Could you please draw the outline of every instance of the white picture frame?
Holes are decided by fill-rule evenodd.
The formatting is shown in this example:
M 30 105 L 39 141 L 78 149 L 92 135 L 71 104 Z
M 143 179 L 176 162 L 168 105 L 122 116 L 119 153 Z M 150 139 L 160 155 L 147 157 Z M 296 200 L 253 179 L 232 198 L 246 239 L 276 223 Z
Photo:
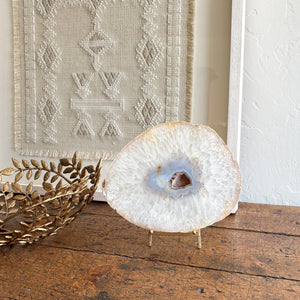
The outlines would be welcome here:
M 240 145 L 241 123 L 242 100 L 243 82 L 243 72 L 244 50 L 244 41 L 245 19 L 245 0 L 232 0 L 232 12 L 231 35 L 231 43 L 230 66 L 229 93 L 228 119 L 227 136 L 227 144 L 233 153 L 235 159 L 239 162 L 240 154 Z
M 246 0 L 232 0 L 231 36 L 230 66 L 229 91 L 228 118 L 227 133 L 227 144 L 233 154 L 235 160 L 239 163 L 240 157 L 241 122 L 242 104 L 243 80 L 244 45 L 245 21 L 245 14 Z M 236 212 L 238 208 L 237 204 L 232 213 Z

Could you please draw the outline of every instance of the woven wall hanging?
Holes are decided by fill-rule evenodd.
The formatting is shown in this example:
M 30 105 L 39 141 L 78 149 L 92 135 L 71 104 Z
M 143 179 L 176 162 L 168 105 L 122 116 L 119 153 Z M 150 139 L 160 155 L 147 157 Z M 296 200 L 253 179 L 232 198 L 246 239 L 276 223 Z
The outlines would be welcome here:
M 13 0 L 14 34 L 15 116 L 15 147 L 23 155 L 37 155 L 55 157 L 70 157 L 76 149 L 81 158 L 96 159 L 103 155 L 104 159 L 112 159 L 117 152 L 133 138 L 146 129 L 159 123 L 181 120 L 190 120 L 193 45 L 192 29 L 194 6 L 194 1 L 173 0 Z

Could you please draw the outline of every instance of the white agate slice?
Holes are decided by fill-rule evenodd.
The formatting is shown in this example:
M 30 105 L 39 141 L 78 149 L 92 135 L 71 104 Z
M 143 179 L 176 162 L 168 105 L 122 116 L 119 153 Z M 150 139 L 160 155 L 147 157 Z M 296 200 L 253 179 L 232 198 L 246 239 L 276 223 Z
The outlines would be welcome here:
M 241 177 L 238 165 L 233 159 L 232 154 L 219 136 L 209 127 L 182 122 L 174 122 L 157 125 L 140 135 L 125 146 L 112 163 L 103 184 L 103 191 L 109 205 L 127 220 L 136 225 L 150 230 L 166 232 L 188 232 L 208 226 L 226 217 L 234 208 L 239 198 L 241 182 Z

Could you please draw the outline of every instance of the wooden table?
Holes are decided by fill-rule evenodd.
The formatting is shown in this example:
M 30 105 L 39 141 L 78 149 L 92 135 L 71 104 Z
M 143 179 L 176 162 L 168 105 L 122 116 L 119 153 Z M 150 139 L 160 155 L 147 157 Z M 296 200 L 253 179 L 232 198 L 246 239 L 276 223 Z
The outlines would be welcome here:
M 0 251 L 0 299 L 161 299 L 300 299 L 300 207 L 271 206 L 241 203 L 238 213 L 202 231 L 203 248 L 199 250 L 196 246 L 196 237 L 183 237 L 153 236 L 153 248 L 147 247 L 147 231 L 136 227 L 119 216 L 104 203 L 92 203 L 83 214 L 57 235 L 46 239 L 40 243 L 32 246 L 3 247 Z

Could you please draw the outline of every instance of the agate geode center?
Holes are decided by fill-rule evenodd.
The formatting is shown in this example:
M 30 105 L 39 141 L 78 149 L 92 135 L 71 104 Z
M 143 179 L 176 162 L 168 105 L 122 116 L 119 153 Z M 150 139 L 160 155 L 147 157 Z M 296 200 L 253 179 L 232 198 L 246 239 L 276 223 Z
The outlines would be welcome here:
M 200 180 L 200 171 L 197 165 L 186 158 L 174 158 L 164 164 L 158 166 L 149 172 L 150 173 L 146 176 L 145 185 L 149 190 L 162 196 L 177 198 L 183 197 L 191 193 L 198 193 L 200 189 L 201 185 Z

